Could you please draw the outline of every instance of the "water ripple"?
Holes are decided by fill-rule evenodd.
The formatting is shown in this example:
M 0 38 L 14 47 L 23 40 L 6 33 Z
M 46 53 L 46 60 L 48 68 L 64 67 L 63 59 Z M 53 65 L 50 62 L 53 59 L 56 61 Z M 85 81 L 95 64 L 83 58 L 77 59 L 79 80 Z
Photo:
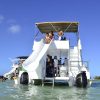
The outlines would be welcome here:
M 43 86 L 45 87 L 40 86 L 28 85 L 29 86 L 25 85 L 14 85 L 14 82 L 12 81 L 8 81 L 0 83 L 0 100 L 99 100 L 100 98 L 100 81 L 98 81 L 94 82 L 90 88 L 85 88 L 87 89 L 72 87 L 73 88 L 63 86 L 61 87 L 56 87 L 52 88 L 51 86 Z

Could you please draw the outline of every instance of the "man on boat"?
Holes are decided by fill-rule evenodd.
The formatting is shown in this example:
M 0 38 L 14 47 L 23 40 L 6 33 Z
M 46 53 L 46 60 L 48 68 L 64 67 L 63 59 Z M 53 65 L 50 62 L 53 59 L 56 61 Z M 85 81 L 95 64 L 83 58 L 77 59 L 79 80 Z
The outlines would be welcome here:
M 58 40 L 62 41 L 60 40 L 65 40 L 67 39 L 63 36 L 64 34 L 62 30 L 61 29 L 58 33 Z

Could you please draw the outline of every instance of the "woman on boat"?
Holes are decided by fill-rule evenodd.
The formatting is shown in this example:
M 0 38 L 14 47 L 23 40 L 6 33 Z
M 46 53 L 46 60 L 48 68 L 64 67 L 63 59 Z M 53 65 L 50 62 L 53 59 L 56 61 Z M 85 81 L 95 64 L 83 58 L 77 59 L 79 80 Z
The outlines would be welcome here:
M 51 32 L 47 33 L 46 32 L 45 41 L 46 44 L 51 43 L 49 42 L 53 39 L 54 35 L 52 30 Z
M 50 43 L 49 33 L 46 33 L 45 38 L 45 42 L 46 44 Z
M 49 34 L 49 38 L 52 40 L 54 36 L 54 35 L 53 31 L 50 31 Z
M 54 71 L 56 77 L 58 73 L 58 63 L 57 56 L 54 56 Z
M 53 77 L 54 75 L 54 62 L 52 58 L 52 56 L 48 55 L 47 54 L 46 65 L 46 77 Z

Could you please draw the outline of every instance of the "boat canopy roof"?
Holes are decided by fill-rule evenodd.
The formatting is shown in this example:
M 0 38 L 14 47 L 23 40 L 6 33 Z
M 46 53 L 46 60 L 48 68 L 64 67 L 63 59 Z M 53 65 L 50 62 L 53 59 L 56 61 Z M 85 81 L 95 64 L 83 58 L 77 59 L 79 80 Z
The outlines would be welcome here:
M 41 33 L 47 33 L 51 31 L 56 32 L 60 31 L 61 30 L 64 32 L 72 32 L 77 33 L 78 31 L 78 24 L 80 23 L 76 22 L 44 22 L 40 23 L 36 23 L 37 26 Z

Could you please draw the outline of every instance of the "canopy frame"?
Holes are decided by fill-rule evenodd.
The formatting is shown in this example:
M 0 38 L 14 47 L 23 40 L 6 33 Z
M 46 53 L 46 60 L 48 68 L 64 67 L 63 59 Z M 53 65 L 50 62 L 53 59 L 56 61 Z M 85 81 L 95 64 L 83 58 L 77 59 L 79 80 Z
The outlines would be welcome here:
M 64 32 L 70 32 L 77 33 L 78 31 L 78 22 L 44 22 L 42 23 L 36 23 L 36 25 L 41 33 L 49 33 L 50 31 L 57 32 L 61 30 Z

